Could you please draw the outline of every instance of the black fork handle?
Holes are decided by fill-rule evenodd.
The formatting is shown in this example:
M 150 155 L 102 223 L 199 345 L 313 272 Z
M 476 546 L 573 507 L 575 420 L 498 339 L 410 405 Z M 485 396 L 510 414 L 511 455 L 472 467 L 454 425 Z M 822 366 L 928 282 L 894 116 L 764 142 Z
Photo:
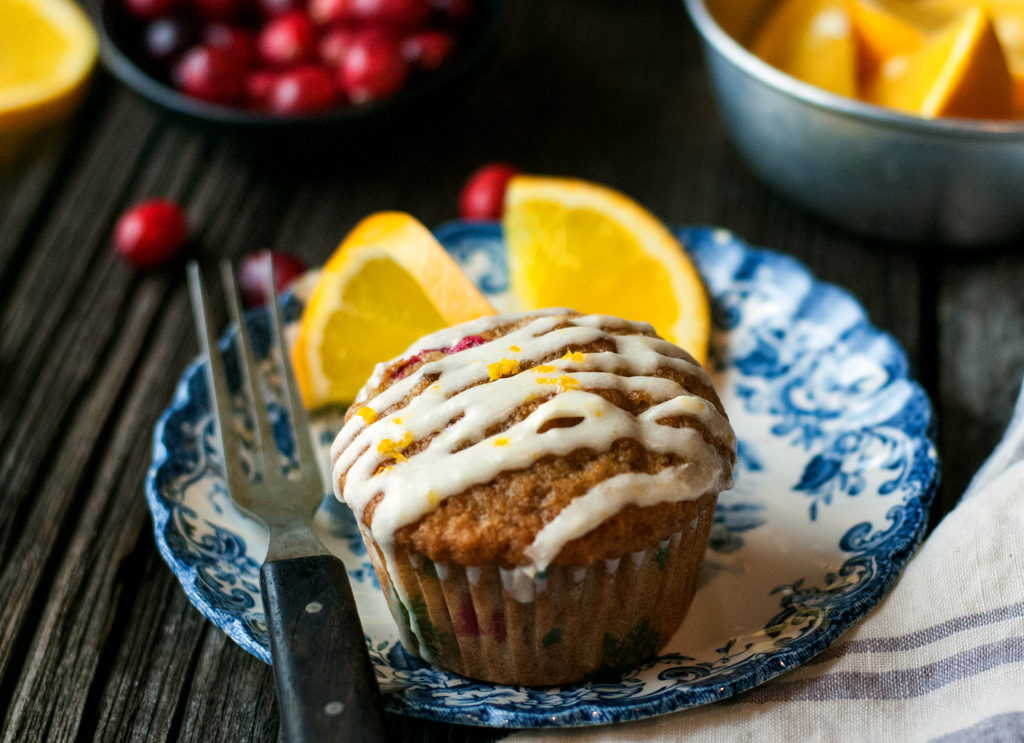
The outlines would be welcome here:
M 386 740 L 386 724 L 381 699 L 346 571 L 342 562 L 333 556 L 321 555 L 268 561 L 261 567 L 261 581 L 283 730 L 287 743 L 322 743 L 341 741 L 373 743 Z

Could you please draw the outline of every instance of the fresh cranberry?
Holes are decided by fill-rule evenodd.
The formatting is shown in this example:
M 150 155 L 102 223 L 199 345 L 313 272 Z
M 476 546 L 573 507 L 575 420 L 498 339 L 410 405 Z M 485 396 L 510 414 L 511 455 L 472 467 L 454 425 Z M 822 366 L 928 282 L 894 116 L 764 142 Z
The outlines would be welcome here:
M 426 354 L 439 351 L 447 355 L 455 354 L 464 350 L 481 345 L 488 341 L 485 337 L 477 335 L 471 335 L 463 338 L 451 346 L 439 348 L 426 349 L 410 357 L 402 362 L 392 371 L 391 375 L 396 379 L 404 378 L 412 366 L 422 361 Z
M 292 11 L 272 20 L 263 27 L 258 37 L 258 47 L 260 55 L 264 61 L 273 65 L 286 66 L 313 60 L 316 53 L 316 30 L 309 16 L 304 11 Z
M 466 21 L 472 13 L 474 8 L 473 0 L 430 0 L 431 5 L 436 12 L 440 14 L 445 21 L 455 24 L 460 24 Z
M 412 33 L 404 38 L 401 46 L 403 58 L 412 66 L 423 70 L 431 71 L 439 68 L 450 58 L 454 48 L 454 38 L 450 33 L 434 30 L 424 30 Z
M 477 335 L 470 335 L 461 339 L 454 345 L 441 349 L 443 353 L 450 355 L 481 345 L 488 341 L 485 337 Z
M 256 58 L 256 41 L 254 33 L 246 29 L 224 23 L 214 23 L 209 25 L 204 29 L 203 40 L 209 46 L 224 49 L 237 56 L 241 64 L 248 68 L 252 67 Z
M 304 3 L 300 0 L 257 0 L 257 4 L 262 15 L 267 18 L 274 18 L 282 15 L 290 11 L 302 9 Z
M 321 37 L 318 47 L 319 57 L 322 62 L 334 67 L 339 67 L 347 49 L 358 36 L 359 32 L 343 27 L 337 27 L 329 30 Z
M 422 26 L 426 21 L 430 13 L 430 0 L 310 0 L 310 14 L 319 23 L 337 23 L 356 24 L 366 27 L 379 27 L 386 26 L 395 29 L 408 30 Z
M 129 12 L 138 19 L 147 21 L 169 16 L 178 10 L 181 5 L 181 0 L 125 0 L 125 5 Z
M 245 99 L 246 68 L 237 55 L 228 50 L 207 45 L 201 45 L 191 49 L 179 60 L 174 69 L 174 79 L 179 88 L 188 95 L 209 102 L 224 104 L 235 104 Z
M 503 163 L 491 163 L 480 168 L 470 175 L 459 196 L 458 202 L 460 218 L 470 220 L 490 220 L 499 219 L 503 214 L 505 190 L 510 179 L 520 171 L 516 167 Z
M 309 13 L 314 22 L 318 24 L 323 25 L 346 22 L 348 20 L 349 10 L 352 0 L 309 0 Z
M 239 17 L 248 4 L 246 0 L 190 0 L 201 16 L 208 21 L 230 21 Z
M 116 223 L 114 235 L 115 249 L 128 262 L 139 268 L 153 268 L 167 261 L 176 255 L 187 239 L 187 225 L 184 211 L 175 202 L 165 199 L 153 199 L 141 202 L 122 214 Z
M 315 23 L 322 26 L 330 24 L 339 23 L 343 22 L 346 11 L 348 0 L 309 0 L 308 9 L 310 16 Z
M 306 271 L 306 265 L 298 258 L 282 251 L 262 251 L 245 255 L 238 268 L 238 281 L 244 304 L 250 307 L 262 305 L 267 302 L 265 256 L 270 256 L 273 263 L 274 283 L 277 293 L 282 292 L 299 276 Z
M 430 13 L 430 0 L 378 0 L 374 2 L 370 0 L 360 0 L 354 3 L 360 10 L 365 9 L 362 21 L 378 23 L 404 29 L 411 29 L 424 25 Z
M 408 65 L 402 58 L 400 44 L 395 38 L 383 34 L 362 34 L 346 49 L 339 68 L 339 86 L 352 102 L 359 104 L 384 99 L 397 93 L 404 85 L 408 76 Z
M 269 110 L 272 91 L 280 73 L 274 70 L 266 69 L 259 69 L 249 73 L 246 79 L 246 91 L 248 100 L 251 107 L 262 110 Z
M 197 41 L 197 29 L 194 23 L 186 19 L 174 17 L 167 17 L 154 20 L 146 26 L 144 34 L 144 45 L 147 55 L 155 61 L 165 65 L 169 64 Z
M 275 113 L 289 115 L 317 112 L 330 108 L 338 102 L 339 96 L 333 77 L 326 69 L 312 65 L 307 65 L 281 73 L 272 85 L 269 98 L 269 109 Z

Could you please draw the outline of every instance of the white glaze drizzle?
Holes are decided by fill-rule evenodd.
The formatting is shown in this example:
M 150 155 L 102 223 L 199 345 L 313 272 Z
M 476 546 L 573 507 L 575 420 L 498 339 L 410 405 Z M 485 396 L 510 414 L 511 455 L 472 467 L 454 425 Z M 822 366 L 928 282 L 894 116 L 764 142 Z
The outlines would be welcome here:
M 647 335 L 607 333 L 604 328 L 630 333 L 650 332 L 650 325 L 600 315 L 566 316 L 567 310 L 553 310 L 483 318 L 421 338 L 401 356 L 406 359 L 427 349 L 448 348 L 464 338 L 530 317 L 527 323 L 501 337 L 427 363 L 368 400 L 368 392 L 378 387 L 390 362 L 379 365 L 355 402 L 381 412 L 399 404 L 429 375 L 438 377 L 428 388 L 391 413 L 368 423 L 357 414 L 348 419 L 331 448 L 336 495 L 347 503 L 361 523 L 365 508 L 377 493 L 384 493 L 374 511 L 370 530 L 390 563 L 395 531 L 432 511 L 445 498 L 489 481 L 502 472 L 527 467 L 544 455 L 565 455 L 582 448 L 605 452 L 619 439 L 635 439 L 653 452 L 683 454 L 686 463 L 649 476 L 641 473 L 611 477 L 575 499 L 541 529 L 526 552 L 532 563 L 514 571 L 530 578 L 547 567 L 567 542 L 585 534 L 631 502 L 641 506 L 695 498 L 717 487 L 728 487 L 732 476 L 715 449 L 695 428 L 674 428 L 657 421 L 681 415 L 698 421 L 713 440 L 736 445 L 729 422 L 709 403 L 670 379 L 651 375 L 668 368 L 709 386 L 708 374 L 690 357 L 682 358 L 674 345 Z M 645 391 L 655 404 L 636 417 L 588 390 Z M 556 393 L 522 420 L 493 437 L 481 438 L 485 430 L 505 420 L 510 412 L 531 397 Z M 554 367 L 546 371 L 528 369 L 493 380 L 487 366 L 506 359 Z M 434 434 L 426 448 L 381 472 L 380 465 L 409 443 Z M 610 338 L 618 351 L 550 359 L 557 354 Z M 562 418 L 583 418 L 578 425 L 537 432 L 546 422 Z M 511 578 L 518 598 L 527 593 L 519 578 Z M 344 474 L 344 492 L 338 485 Z

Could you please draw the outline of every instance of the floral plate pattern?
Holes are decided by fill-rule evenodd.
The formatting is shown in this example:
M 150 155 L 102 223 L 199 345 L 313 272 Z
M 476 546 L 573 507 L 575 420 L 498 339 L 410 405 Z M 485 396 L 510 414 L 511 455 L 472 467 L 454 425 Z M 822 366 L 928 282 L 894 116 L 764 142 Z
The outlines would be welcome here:
M 843 290 L 815 280 L 801 264 L 786 256 L 748 246 L 725 230 L 693 227 L 676 230 L 698 265 L 712 298 L 714 326 L 709 367 L 739 437 L 739 459 L 735 489 L 720 496 L 700 587 L 682 627 L 655 659 L 616 678 L 568 686 L 533 689 L 479 683 L 429 666 L 403 649 L 350 513 L 328 493 L 314 523 L 327 547 L 345 560 L 387 707 L 396 712 L 462 724 L 517 727 L 574 726 L 644 718 L 723 699 L 761 683 L 811 658 L 837 639 L 885 595 L 923 536 L 938 474 L 931 405 L 921 388 L 908 378 L 907 357 L 893 339 L 870 325 L 861 306 Z M 145 484 L 157 545 L 193 604 L 245 650 L 268 662 L 269 655 L 259 588 L 259 567 L 268 546 L 265 530 L 235 510 L 226 492 L 201 365 L 195 361 L 185 372 L 172 402 L 155 428 L 153 462 Z M 499 226 L 455 222 L 440 227 L 437 237 L 500 309 L 513 307 Z M 341 413 L 320 414 L 314 422 L 324 461 Z M 266 356 L 267 315 L 256 311 L 248 318 L 258 356 Z M 276 438 L 286 461 L 294 446 L 283 414 L 272 402 Z M 301 306 L 294 297 L 286 305 L 286 316 L 294 319 Z M 238 372 L 229 359 L 229 384 Z

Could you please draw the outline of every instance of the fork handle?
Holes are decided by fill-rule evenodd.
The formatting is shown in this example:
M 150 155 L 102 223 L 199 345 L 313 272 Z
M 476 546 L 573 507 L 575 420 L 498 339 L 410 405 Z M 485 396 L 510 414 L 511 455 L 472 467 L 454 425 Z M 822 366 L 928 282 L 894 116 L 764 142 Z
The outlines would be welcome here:
M 341 561 L 329 554 L 267 561 L 261 567 L 261 582 L 283 730 L 287 743 L 321 743 L 325 741 L 385 741 L 386 730 L 382 703 L 347 574 Z

